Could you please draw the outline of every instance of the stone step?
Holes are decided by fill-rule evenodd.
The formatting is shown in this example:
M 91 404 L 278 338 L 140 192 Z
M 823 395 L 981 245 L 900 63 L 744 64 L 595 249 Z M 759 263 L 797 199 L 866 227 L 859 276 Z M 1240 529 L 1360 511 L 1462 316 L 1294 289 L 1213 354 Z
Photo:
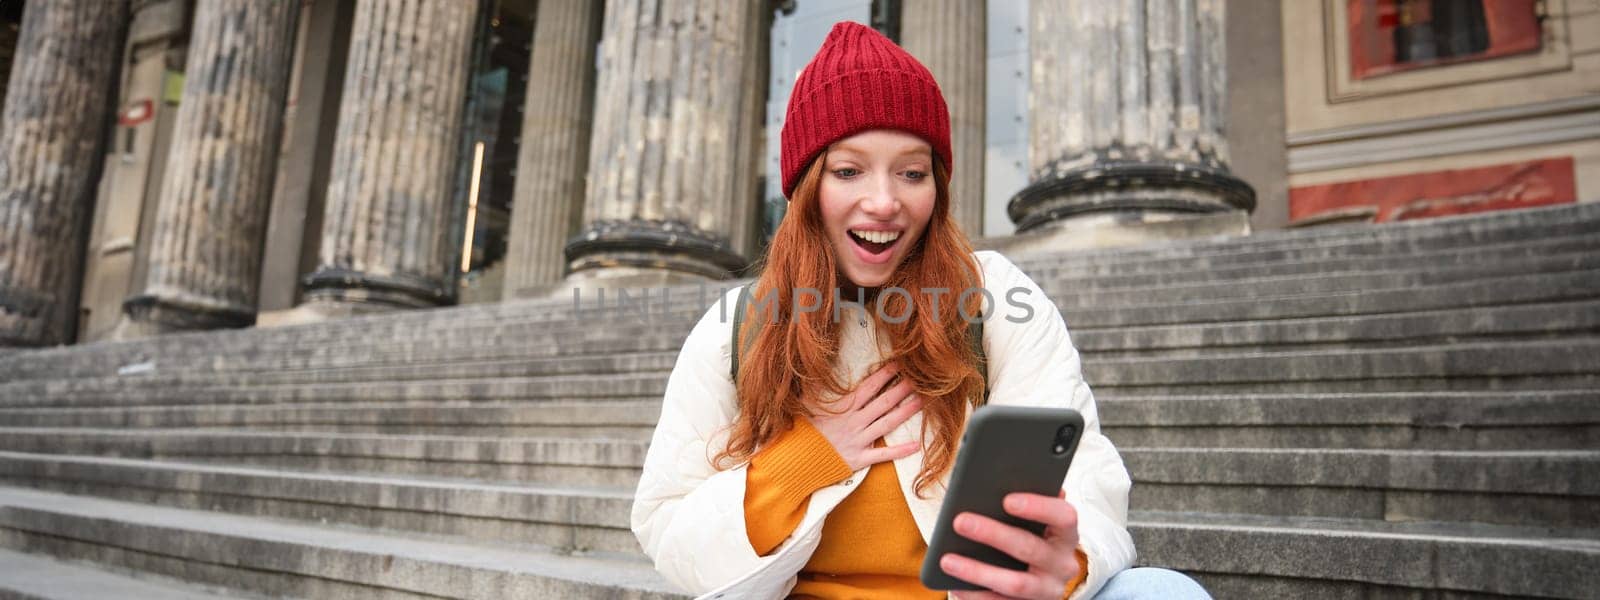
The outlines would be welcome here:
M 1349 226 L 1257 231 L 1246 237 L 1237 237 L 1157 242 L 1138 246 L 1032 253 L 1013 259 L 1022 267 L 1070 264 L 1099 271 L 1121 271 L 1129 269 L 1167 268 L 1173 271 L 1203 269 L 1222 264 L 1237 264 L 1249 261 L 1268 263 L 1297 259 L 1305 261 L 1361 255 L 1400 254 L 1454 247 L 1468 247 L 1510 242 L 1592 234 L 1600 220 L 1600 204 L 1582 203 L 1570 205 L 1416 221 Z
M 226 428 L 277 431 L 548 437 L 648 440 L 659 418 L 660 396 L 588 402 L 560 401 L 521 403 L 496 403 L 420 402 L 265 405 L 122 406 L 86 408 L 0 408 L 0 426 L 74 428 Z
M 130 365 L 73 364 L 57 376 L 91 377 L 98 376 L 133 382 L 171 374 L 266 371 L 280 378 L 295 376 L 281 371 L 326 370 L 381 364 L 403 365 L 402 372 L 411 371 L 417 363 L 487 362 L 511 359 L 523 361 L 560 356 L 574 357 L 677 350 L 691 325 L 678 322 L 600 330 L 606 338 L 573 340 L 535 330 L 479 336 L 460 333 L 434 339 L 392 342 L 381 345 L 342 345 L 326 348 L 311 348 L 290 353 L 225 353 L 185 364 L 181 359 L 164 357 L 145 361 L 139 377 L 117 376 Z M 1084 352 L 1105 351 L 1132 352 L 1145 349 L 1194 346 L 1196 339 L 1245 339 L 1237 344 L 1265 347 L 1281 344 L 1339 342 L 1340 332 L 1356 330 L 1391 340 L 1408 336 L 1486 334 L 1594 329 L 1593 297 L 1569 302 L 1552 302 L 1535 305 L 1481 306 L 1471 310 L 1445 307 L 1444 311 L 1477 310 L 1467 318 L 1435 323 L 1442 311 L 1422 311 L 1403 319 L 1404 307 L 1387 307 L 1400 312 L 1373 315 L 1359 314 L 1320 319 L 1316 332 L 1307 332 L 1294 319 L 1192 324 L 1174 324 L 1075 330 L 1075 338 Z M 1484 311 L 1511 310 L 1509 332 L 1494 329 L 1503 323 Z M 1086 309 L 1066 308 L 1063 313 L 1077 325 Z M 1419 284 L 1395 280 L 1388 289 L 1415 289 Z M 1133 299 L 1100 306 L 1131 306 Z M 31 384 L 24 381 L 4 387 L 19 389 Z M 42 386 L 46 380 L 32 380 L 32 386 Z M 1164 341 L 1169 336 L 1177 339 L 1176 344 Z M 1600 255 L 1589 259 L 1600 265 Z M 1245 289 L 1242 293 L 1267 291 Z M 597 338 L 592 331 L 583 335 Z M 1484 328 L 1473 325 L 1482 320 Z
M 1085 307 L 1062 309 L 1063 317 L 1073 331 L 1119 327 L 1255 321 L 1300 318 L 1368 315 L 1388 313 L 1592 299 L 1600 296 L 1600 269 L 1559 273 L 1509 276 L 1431 286 L 1356 290 L 1326 294 L 1270 296 L 1172 304 L 1155 299 L 1143 304 Z
M 1536 527 L 1588 529 L 1600 536 L 1600 478 L 1600 450 L 1541 451 L 1452 451 L 1192 448 L 1124 448 L 1122 455 L 1134 481 L 1130 506 L 1137 510 L 1329 517 L 1397 522 L 1412 521 L 1467 522 Z
M 41 556 L 0 549 L 0 600 L 103 600 L 109 598 L 132 600 L 219 600 L 253 598 L 259 596 L 226 592 L 164 578 L 131 576 L 113 572 L 85 563 L 54 560 Z
M 1158 298 L 1135 304 L 1126 303 L 1062 308 L 1064 316 L 1075 332 L 1097 329 L 1165 325 L 1266 321 L 1297 318 L 1339 317 L 1542 302 L 1580 301 L 1600 297 L 1600 269 L 1501 276 L 1422 287 L 1408 283 L 1386 288 L 1364 288 L 1358 285 L 1347 291 L 1312 294 L 1263 295 L 1207 301 L 1171 302 Z M 467 333 L 418 340 L 411 343 L 391 342 L 389 348 L 378 350 L 380 356 L 405 359 L 409 353 L 439 352 L 467 359 L 471 351 L 452 352 L 451 348 L 469 345 L 492 353 L 505 346 L 541 346 L 533 340 L 562 338 L 558 335 L 533 331 L 500 338 Z M 131 362 L 102 363 L 91 359 L 82 364 L 93 372 L 74 371 L 72 375 L 109 374 L 139 366 L 159 370 L 185 369 L 182 356 L 171 357 L 148 355 Z M 300 362 L 280 365 L 290 367 L 371 355 L 372 349 L 337 344 L 332 349 L 295 351 L 288 360 Z M 214 352 L 194 366 L 207 369 L 265 361 L 272 367 L 284 354 L 241 352 L 229 358 L 228 352 Z M 675 336 L 687 333 L 693 322 L 672 322 L 654 343 L 669 345 Z M 633 344 L 625 331 L 610 343 Z M 582 350 L 602 350 L 593 346 Z
M 1558 339 L 1523 341 L 1485 342 L 1371 349 L 1356 353 L 1337 350 L 1271 353 L 1217 353 L 1191 358 L 1130 358 L 1084 361 L 1084 377 L 1093 386 L 1102 389 L 1181 385 L 1198 386 L 1268 382 L 1320 382 L 1331 390 L 1338 390 L 1346 380 L 1372 383 L 1379 380 L 1449 379 L 1458 385 L 1510 377 L 1525 378 L 1546 377 L 1555 382 L 1562 378 L 1600 376 L 1600 336 L 1573 336 Z
M 1246 297 L 1319 294 L 1376 289 L 1428 286 L 1508 276 L 1599 269 L 1598 243 L 1569 251 L 1546 252 L 1544 248 L 1507 248 L 1503 252 L 1523 255 L 1515 260 L 1508 256 L 1491 253 L 1434 257 L 1382 257 L 1368 260 L 1369 264 L 1347 264 L 1343 261 L 1330 261 L 1296 270 L 1256 267 L 1243 272 L 1248 277 L 1230 277 L 1223 273 L 1192 272 L 1150 281 L 1130 277 L 1124 285 L 1097 285 L 1087 288 L 1069 277 L 1045 278 L 1035 277 L 1044 292 L 1065 309 L 1119 303 L 1148 303 L 1153 299 L 1172 304 Z
M 1090 361 L 1116 358 L 1189 357 L 1246 352 L 1261 353 L 1324 350 L 1365 351 L 1380 347 L 1466 341 L 1517 340 L 1600 332 L 1600 299 L 1580 300 L 1350 316 L 1301 318 L 1256 321 L 1091 329 L 1071 332 L 1074 344 Z
M 1380 393 L 1368 394 L 1318 393 L 1276 395 L 1097 397 L 1103 432 L 1120 447 L 1349 448 L 1378 448 L 1456 450 L 1543 450 L 1600 448 L 1600 392 L 1593 389 L 1578 391 Z
M 355 489 L 364 485 L 396 485 L 393 478 L 345 477 L 349 473 L 380 473 L 517 482 L 591 488 L 629 490 L 636 484 L 645 449 L 643 442 L 402 437 L 267 436 L 242 432 L 41 430 L 1 429 L 0 476 L 18 483 L 77 493 L 102 493 L 124 498 L 131 482 L 165 492 L 169 485 L 198 485 L 234 496 L 250 496 L 281 488 Z M 1134 507 L 1153 510 L 1325 516 L 1390 520 L 1439 520 L 1588 528 L 1600 527 L 1600 515 L 1589 510 L 1600 490 L 1586 473 L 1600 472 L 1600 454 L 1593 451 L 1462 451 L 1217 449 L 1124 447 L 1124 457 L 1137 483 Z M 241 463 L 249 467 L 157 464 L 144 459 L 185 462 Z M 266 471 L 273 468 L 340 473 L 336 476 Z M 420 492 L 378 491 L 375 497 L 416 496 Z M 626 525 L 625 501 L 609 519 Z M 300 499 L 324 505 L 343 502 L 321 497 Z M 631 550 L 632 539 L 624 536 L 622 547 L 605 550 Z M 462 502 L 451 497 L 437 501 L 450 507 Z M 202 490 L 185 488 L 174 493 L 197 494 Z M 271 481 L 257 485 L 239 482 L 250 479 Z M 545 536 L 540 543 L 559 545 Z
M 670 590 L 643 560 L 560 556 L 525 547 L 513 549 L 415 538 L 12 488 L 0 490 L 0 544 L 59 555 L 93 555 L 99 563 L 134 564 L 143 569 L 277 593 L 293 592 L 318 597 L 386 592 L 395 596 L 524 597 L 670 597 Z M 1600 543 L 1536 529 L 1425 523 L 1390 524 L 1363 520 L 1135 512 L 1130 525 L 1141 553 L 1141 562 L 1182 569 L 1198 575 L 1216 597 L 1251 597 L 1264 586 L 1298 597 L 1342 597 L 1348 595 L 1438 589 L 1517 597 L 1584 598 L 1600 580 L 1591 567 L 1600 556 Z
M 9 485 L 172 507 L 425 534 L 504 543 L 533 544 L 568 552 L 639 553 L 637 542 L 627 526 L 633 488 L 609 488 L 496 484 L 455 480 L 436 480 L 339 473 L 310 473 L 241 466 L 90 456 L 0 452 L 0 482 Z
M 1592 358 L 1600 349 L 1600 339 L 1589 337 L 1387 348 L 1351 353 L 1338 350 L 1277 353 L 1244 353 L 1185 358 L 1149 358 L 1089 359 L 1084 362 L 1085 377 L 1099 392 L 1122 395 L 1217 393 L 1332 391 L 1352 392 L 1505 389 L 1586 389 L 1600 383 L 1600 367 Z M 487 401 L 636 397 L 663 394 L 668 371 L 649 372 L 476 379 L 450 379 L 202 388 L 172 390 L 154 389 L 110 390 L 101 393 L 28 395 L 4 399 L 4 407 L 69 407 L 206 404 L 274 404 L 432 400 Z
M 495 545 L 191 509 L 184 509 L 10 487 L 0 488 L 0 547 L 70 558 L 86 558 L 102 564 L 276 595 L 313 597 L 456 598 L 570 598 L 665 599 L 682 597 L 638 556 L 603 553 L 572 555 L 531 544 Z
M 1433 587 L 1441 582 L 1411 572 L 1399 578 L 1380 577 L 1371 569 L 1344 570 L 1341 578 L 1309 568 L 1308 554 L 1339 562 L 1356 547 L 1390 556 L 1395 544 L 1428 555 L 1444 552 L 1476 551 L 1480 560 L 1507 559 L 1495 550 L 1538 553 L 1544 560 L 1567 561 L 1600 557 L 1600 545 L 1591 539 L 1550 540 L 1546 529 L 1517 529 L 1526 539 L 1492 535 L 1495 529 L 1482 525 L 1388 523 L 1372 519 L 1275 519 L 1229 515 L 1177 515 L 1135 512 L 1134 527 L 1144 562 L 1189 569 L 1201 574 L 1268 574 L 1297 579 L 1331 579 L 1407 587 Z M 331 514 L 346 506 L 397 512 L 391 520 L 374 519 L 379 526 L 394 528 L 411 511 L 471 513 L 481 508 L 501 520 L 505 511 L 517 516 L 553 514 L 542 504 L 517 504 L 491 495 L 512 493 L 486 486 L 467 488 L 455 483 L 449 489 L 471 489 L 479 500 L 470 501 L 451 491 L 451 502 L 429 494 L 439 489 L 426 483 L 340 477 L 338 485 L 318 485 L 308 476 L 243 469 L 154 464 L 118 459 L 0 455 L 0 464 L 32 464 L 35 483 L 50 477 L 79 493 L 114 494 L 167 504 L 206 504 L 226 510 L 240 510 L 247 501 L 198 497 L 182 500 L 183 493 L 157 493 L 137 490 L 174 486 L 195 496 L 226 489 L 229 495 L 264 495 L 277 499 L 273 514 L 292 513 L 299 519 L 333 518 L 316 516 L 315 511 Z M 51 518 L 80 506 L 81 497 L 52 495 L 16 490 L 0 490 L 0 506 L 15 507 L 14 497 L 32 495 L 31 518 L 12 519 L 14 508 L 0 509 L 0 526 L 11 529 L 59 525 L 60 519 Z M 1258 544 L 1296 548 L 1283 557 L 1253 563 L 1264 570 L 1238 568 L 1232 559 L 1218 559 L 1218 548 L 1253 552 Z M 1563 589 L 1503 579 L 1489 579 L 1487 590 L 1510 595 Z M 555 508 L 553 518 L 585 512 L 625 519 L 629 499 L 624 492 L 617 501 L 589 512 Z M 115 502 L 137 513 L 185 511 Z M 111 517 L 126 522 L 125 512 L 83 514 L 84 510 L 72 516 L 91 519 Z M 288 507 L 301 502 L 313 506 L 308 513 L 295 513 Z M 153 532 L 130 537 L 140 545 L 159 535 Z M 491 536 L 493 532 L 468 532 L 452 527 L 446 533 Z M 1193 552 L 1171 552 L 1173 543 L 1187 545 Z M 388 493 L 367 486 L 402 485 Z M 174 524 L 186 529 L 196 524 L 186 518 Z M 237 535 L 232 527 L 215 533 Z M 1465 564 L 1441 559 L 1440 565 Z M 1518 564 L 1546 564 L 1539 561 Z
M 1215 598 L 1479 598 L 1494 597 L 1579 599 L 1592 597 L 1600 582 L 1600 541 L 1564 530 L 1453 523 L 1388 523 L 1374 520 L 1188 513 L 1131 512 L 1130 525 L 1141 563 L 1177 569 L 1196 576 Z
M 1162 447 L 1395 448 L 1476 450 L 1513 449 L 1570 449 L 1600 447 L 1600 394 L 1590 390 L 1570 391 L 1392 393 L 1117 397 L 1103 395 L 1098 399 L 1103 430 L 1120 446 Z M 660 397 L 600 402 L 459 403 L 455 402 L 280 405 L 117 406 L 94 408 L 0 408 L 0 426 L 31 428 L 228 428 L 266 431 L 598 438 L 648 441 L 659 417 Z
M 341 321 L 304 328 L 277 328 L 269 330 L 219 333 L 210 340 L 213 344 L 235 338 L 238 344 L 252 347 L 271 346 L 273 336 L 284 337 L 278 342 L 303 347 L 310 345 L 324 346 L 351 339 L 380 339 L 389 337 L 372 330 L 370 326 L 387 324 L 393 329 L 426 337 L 436 337 L 439 332 L 468 326 L 473 319 L 483 327 L 505 323 L 508 317 L 540 326 L 552 325 L 551 315 L 571 317 L 571 303 L 545 301 L 537 303 L 514 303 L 523 310 L 502 310 L 480 319 L 478 313 L 462 309 L 430 310 L 432 318 L 413 324 L 413 313 L 390 315 L 391 319 L 364 318 L 351 325 Z M 1275 263 L 1256 266 L 1222 266 L 1214 273 L 1192 268 L 1177 270 L 1173 275 L 1210 283 L 1203 287 L 1226 290 L 1241 288 L 1216 282 L 1236 271 L 1243 276 L 1258 278 L 1302 271 L 1314 274 L 1369 271 L 1394 272 L 1396 262 L 1413 264 L 1412 270 L 1430 273 L 1453 264 L 1476 268 L 1488 268 L 1509 257 L 1536 257 L 1547 260 L 1560 250 L 1593 249 L 1591 236 L 1586 238 L 1522 241 L 1495 248 L 1471 248 L 1469 252 L 1427 256 L 1411 256 L 1364 258 L 1340 258 L 1309 263 Z M 1032 273 L 1062 305 L 1081 305 L 1102 302 L 1091 294 L 1085 299 L 1076 297 L 1081 291 L 1101 287 L 1097 280 L 1068 277 L 1064 279 L 1045 271 Z M 691 321 L 708 301 L 694 301 L 689 294 L 676 295 Z M 119 349 L 138 352 L 138 344 L 96 344 L 97 351 Z M 0 372 L 19 369 L 19 360 L 0 361 Z M 165 345 L 190 341 L 167 336 L 157 343 Z M 1129 279 L 1123 285 L 1151 285 L 1150 281 Z M 1333 285 L 1311 276 L 1313 286 Z M 544 313 L 544 317 L 527 320 L 535 316 L 534 312 Z
M 47 394 L 86 397 L 102 394 L 122 394 L 130 391 L 151 390 L 175 392 L 179 390 L 247 386 L 338 384 L 368 381 L 390 381 L 432 379 L 480 379 L 580 375 L 670 371 L 675 365 L 679 349 L 602 353 L 579 356 L 513 356 L 481 361 L 462 361 L 446 355 L 405 356 L 390 358 L 390 364 L 331 368 L 278 369 L 263 371 L 229 372 L 188 372 L 168 373 L 158 369 L 129 376 L 75 377 L 51 380 L 37 380 L 0 384 L 0 397 Z
M 155 429 L 71 429 L 0 427 L 0 451 L 121 457 L 229 464 L 310 472 L 359 473 L 623 489 L 636 486 L 648 441 L 630 440 L 279 432 L 235 430 Z
M 67 377 L 112 377 L 129 382 L 152 376 L 206 375 L 228 372 L 257 373 L 287 370 L 322 370 L 381 365 L 414 365 L 420 362 L 441 363 L 471 363 L 513 358 L 520 360 L 602 358 L 613 355 L 661 352 L 676 354 L 695 322 L 689 321 L 600 327 L 571 336 L 568 332 L 530 330 L 512 335 L 499 330 L 493 332 L 455 331 L 437 336 L 403 340 L 374 341 L 355 338 L 325 346 L 310 346 L 282 349 L 252 347 L 222 348 L 210 344 L 205 352 L 167 353 L 153 347 L 133 357 L 64 356 L 56 360 L 52 372 L 40 377 L 7 378 L 10 386 L 37 385 Z
M 1430 265 L 1441 268 L 1467 267 L 1476 264 L 1486 266 L 1503 261 L 1520 261 L 1538 257 L 1581 252 L 1593 248 L 1596 241 L 1592 230 L 1578 235 L 1510 238 L 1489 243 L 1429 247 L 1424 245 L 1387 251 L 1346 247 L 1303 248 L 1290 252 L 1273 252 L 1260 255 L 1231 254 L 1196 260 L 1123 262 L 1112 259 L 1105 266 L 1090 260 L 1064 260 L 1056 262 L 1012 261 L 1038 283 L 1082 282 L 1085 290 L 1096 291 L 1252 280 L 1269 277 L 1304 276 L 1318 273 L 1351 272 L 1373 273 L 1418 270 Z
M 1150 509 L 1213 511 L 1250 506 L 1262 511 L 1296 509 L 1304 514 L 1329 516 L 1330 511 L 1357 511 L 1330 515 L 1394 519 L 1399 515 L 1432 520 L 1534 519 L 1510 523 L 1593 527 L 1597 524 L 1578 516 L 1571 503 L 1589 501 L 1547 497 L 1586 493 L 1571 489 L 1542 489 L 1599 465 L 1594 454 L 1563 452 L 1447 452 L 1306 450 L 1150 449 L 1131 447 L 1125 446 L 1125 458 L 1150 503 L 1135 505 Z M 631 488 L 636 482 L 646 443 L 636 441 L 276 434 L 237 431 L 79 430 L 0 428 L 0 449 L 19 452 L 83 454 L 233 463 L 312 471 L 363 472 Z M 1504 515 L 1482 508 L 1513 503 L 1526 508 Z M 1487 488 L 1448 488 L 1448 484 L 1476 481 Z M 1435 479 L 1417 479 L 1419 473 L 1430 473 Z M 1242 474 L 1263 479 L 1238 480 Z M 1370 477 L 1391 477 L 1375 483 Z
M 1483 251 L 1486 246 L 1504 245 L 1506 251 L 1515 252 L 1518 247 L 1543 244 L 1570 236 L 1593 236 L 1595 221 L 1600 219 L 1589 206 L 1575 212 L 1564 208 L 1537 215 L 1498 215 L 1465 223 L 1392 224 L 1341 231 L 1327 229 L 1259 233 L 1254 236 L 1217 242 L 1183 241 L 1149 249 L 1121 248 L 1106 251 L 1074 252 L 1016 259 L 1027 269 L 1059 268 L 1069 264 L 1123 272 L 1130 266 L 1149 266 L 1160 256 L 1180 252 L 1186 261 L 1199 250 L 1229 258 L 1216 264 L 1196 265 L 1192 261 L 1161 267 L 1172 273 L 1204 273 L 1211 269 L 1244 265 L 1253 262 L 1240 255 L 1241 250 L 1261 254 L 1252 261 L 1267 267 L 1293 262 L 1316 265 L 1356 257 L 1389 254 L 1408 256 L 1428 252 L 1448 252 L 1453 249 Z M 422 326 L 454 319 L 476 319 L 495 320 L 570 308 L 570 298 L 550 298 L 360 317 L 318 324 L 234 333 L 264 341 L 263 336 L 277 335 L 300 340 L 320 331 L 333 339 L 344 339 L 356 331 L 371 334 L 370 326 Z M 673 287 L 675 298 L 688 299 L 697 286 Z M 1312 252 L 1299 261 L 1285 251 Z M 1370 240 L 1392 239 L 1396 243 L 1374 246 Z M 1257 242 L 1266 242 L 1267 252 L 1257 253 Z M 725 282 L 730 288 L 747 280 Z M 696 307 L 708 302 L 693 302 Z
M 583 353 L 604 352 L 617 343 L 632 344 L 640 331 L 622 331 L 608 339 L 611 330 L 588 327 L 567 344 L 528 344 L 529 339 L 568 340 L 559 330 L 544 331 L 548 323 L 531 322 L 513 323 L 493 322 L 478 326 L 494 328 L 480 332 L 445 320 L 446 331 L 425 329 L 396 340 L 365 335 L 331 339 L 320 345 L 308 339 L 294 340 L 292 349 L 263 345 L 261 340 L 235 334 L 231 343 L 226 332 L 200 345 L 198 357 L 193 349 L 182 352 L 163 351 L 165 337 L 150 341 L 136 357 L 96 352 L 96 344 L 81 346 L 76 354 L 55 353 L 55 369 L 48 369 L 52 360 L 34 360 L 30 369 L 11 364 L 12 380 L 26 378 L 19 370 L 56 377 L 67 375 L 108 374 L 131 369 L 155 369 L 159 371 L 227 368 L 229 364 L 258 364 L 263 368 L 275 368 L 278 361 L 290 360 L 290 367 L 315 364 L 377 353 L 393 358 L 432 353 L 459 356 L 464 350 L 513 346 L 534 346 L 553 353 L 558 348 Z M 1429 268 L 1421 271 L 1377 274 L 1355 273 L 1262 281 L 1260 287 L 1215 284 L 1170 290 L 1175 298 L 1139 307 L 1169 314 L 1190 312 L 1187 305 L 1209 293 L 1214 301 L 1201 304 L 1226 304 L 1229 296 L 1248 292 L 1259 297 L 1277 291 L 1286 300 L 1305 301 L 1307 290 L 1322 290 L 1323 301 L 1349 295 L 1356 291 L 1409 292 L 1420 285 L 1463 277 L 1484 276 L 1471 267 L 1452 270 Z M 1076 324 L 1094 326 L 1095 310 L 1162 295 L 1141 293 L 1121 300 L 1109 297 L 1079 308 L 1072 296 L 1053 294 Z M 646 337 L 650 348 L 673 347 L 686 332 L 701 309 L 696 307 L 675 319 L 654 323 L 657 335 Z M 1562 257 L 1540 256 L 1540 264 L 1500 263 L 1501 273 L 1580 266 L 1599 260 L 1587 253 Z M 648 322 L 629 325 L 624 318 L 623 328 L 652 327 Z M 122 344 L 117 347 L 140 349 L 138 345 Z M 1570 279 L 1570 273 L 1553 277 Z M 1533 275 L 1522 274 L 1523 281 Z
M 1600 331 L 1600 299 L 1340 317 L 1095 329 L 1072 333 L 1075 345 L 1089 358 L 1192 357 L 1218 353 L 1296 351 L 1336 348 L 1350 350 L 1382 345 L 1436 341 L 1467 341 L 1477 338 L 1508 339 Z M 422 348 L 403 348 L 393 353 L 347 353 L 341 358 L 282 361 L 257 370 L 239 359 L 220 372 L 158 370 L 136 376 L 76 377 L 69 383 L 35 380 L 0 385 L 0 396 L 70 389 L 163 387 L 168 389 L 204 385 L 258 385 L 306 382 L 523 375 L 535 369 L 531 362 L 546 354 L 541 345 L 525 344 L 519 346 L 477 347 L 460 356 L 442 351 L 438 357 L 421 356 Z M 620 339 L 610 345 L 617 354 L 675 350 L 681 340 L 672 336 Z
M 604 375 L 568 375 L 531 378 L 512 378 L 365 382 L 330 384 L 233 387 L 180 390 L 130 390 L 126 392 L 78 397 L 64 394 L 36 395 L 0 399 L 0 407 L 36 407 L 177 406 L 219 404 L 319 404 L 335 402 L 428 402 L 451 401 L 467 402 L 546 401 L 608 401 L 663 394 L 668 371 Z
M 1371 346 L 1432 341 L 1469 341 L 1478 338 L 1502 340 L 1568 334 L 1581 331 L 1600 332 L 1600 300 L 1577 301 L 1346 317 L 1099 329 L 1074 333 L 1074 342 L 1088 358 L 1198 357 L 1220 353 L 1366 349 Z M 298 366 L 282 362 L 269 369 L 238 369 L 231 366 L 223 371 L 167 371 L 159 369 L 134 376 L 80 376 L 62 380 L 32 380 L 0 384 L 0 397 L 39 394 L 87 394 L 147 389 L 174 390 L 188 388 L 447 378 L 486 378 L 528 376 L 551 370 L 550 363 L 573 364 L 577 357 L 546 358 L 539 345 L 527 344 L 516 347 L 480 347 L 467 358 L 446 353 L 419 355 L 410 350 L 365 356 L 348 355 L 342 366 L 302 360 Z M 640 349 L 614 344 L 616 354 L 594 354 L 589 357 L 606 364 L 612 356 L 635 356 L 663 362 L 681 340 L 660 337 L 638 341 Z

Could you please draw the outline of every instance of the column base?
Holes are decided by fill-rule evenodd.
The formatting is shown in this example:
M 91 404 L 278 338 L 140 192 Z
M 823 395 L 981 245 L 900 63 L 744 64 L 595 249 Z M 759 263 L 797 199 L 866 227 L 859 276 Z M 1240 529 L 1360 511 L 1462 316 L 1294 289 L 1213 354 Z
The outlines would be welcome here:
M 53 318 L 53 312 L 50 308 L 52 301 L 42 294 L 15 287 L 0 286 L 0 347 L 38 347 L 54 345 L 48 338 L 49 319 Z
M 1255 195 L 1252 188 L 1222 167 L 1182 162 L 1113 161 L 1101 160 L 1082 166 L 1047 169 L 1052 174 L 1031 184 L 1016 194 L 1008 204 L 1008 214 L 1017 226 L 1017 232 L 1023 233 L 1082 214 L 1100 212 L 1147 212 L 1173 214 L 1201 214 L 1234 211 L 1251 212 L 1255 206 Z
M 129 339 L 183 332 L 238 328 L 251 326 L 255 320 L 255 311 L 205 298 L 184 294 L 168 294 L 146 293 L 133 296 L 124 301 L 122 307 L 125 317 L 116 327 L 111 337 L 115 339 Z
M 455 298 L 450 289 L 442 283 L 408 275 L 382 276 L 341 268 L 324 267 L 305 277 L 303 282 L 305 287 L 304 298 L 306 303 L 320 303 L 374 305 L 382 308 L 399 309 L 430 308 L 454 303 Z
M 679 222 L 663 221 L 629 220 L 625 221 L 603 221 L 590 224 L 586 230 L 570 239 L 565 249 L 568 264 L 567 279 L 580 278 L 609 279 L 609 275 L 588 272 L 622 269 L 621 273 L 630 275 L 651 271 L 660 271 L 690 276 L 692 281 L 729 279 L 748 265 L 748 261 L 737 253 L 726 240 L 718 238 Z

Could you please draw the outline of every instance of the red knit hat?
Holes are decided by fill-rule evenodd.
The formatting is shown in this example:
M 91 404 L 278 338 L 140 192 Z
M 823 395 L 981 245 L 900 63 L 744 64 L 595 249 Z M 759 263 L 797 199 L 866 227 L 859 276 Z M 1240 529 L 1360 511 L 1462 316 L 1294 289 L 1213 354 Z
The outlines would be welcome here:
M 947 106 L 932 74 L 924 65 L 877 31 L 852 21 L 837 22 L 817 53 L 798 78 L 790 96 L 781 137 L 781 165 L 784 196 L 789 197 L 805 167 L 831 143 L 865 130 L 883 128 L 900 130 L 917 135 L 928 142 L 945 168 L 953 169 L 950 139 L 950 121 Z

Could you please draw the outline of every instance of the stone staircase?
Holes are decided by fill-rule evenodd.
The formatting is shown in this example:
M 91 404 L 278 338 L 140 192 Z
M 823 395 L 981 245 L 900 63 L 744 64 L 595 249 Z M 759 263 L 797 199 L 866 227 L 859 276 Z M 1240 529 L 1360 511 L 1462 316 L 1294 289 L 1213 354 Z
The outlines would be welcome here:
M 1201 578 L 1218 598 L 1374 598 L 1591 597 L 1600 586 L 1600 300 L 1600 203 L 1393 225 L 1266 233 L 1247 238 L 1015 258 L 1057 301 L 1085 358 L 1107 435 L 1120 447 L 1134 477 L 1132 528 L 1144 563 L 1182 569 Z M 571 299 L 528 301 L 356 318 L 310 326 L 179 335 L 0 355 L 0 598 L 96 597 L 96 588 L 124 597 L 679 598 L 642 557 L 627 525 L 631 495 L 678 345 L 716 292 L 679 288 L 651 301 L 652 319 L 575 320 Z

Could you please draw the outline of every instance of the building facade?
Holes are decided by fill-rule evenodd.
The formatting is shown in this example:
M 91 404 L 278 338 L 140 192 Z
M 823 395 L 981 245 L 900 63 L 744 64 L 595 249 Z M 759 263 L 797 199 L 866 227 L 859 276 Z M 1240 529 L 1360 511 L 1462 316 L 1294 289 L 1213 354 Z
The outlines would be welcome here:
M 1600 4 L 1593 0 L 1324 0 L 1281 2 L 1270 0 L 799 0 L 704 3 L 681 0 L 307 0 L 273 3 L 244 0 L 31 0 L 4 10 L 8 65 L 0 174 L 0 344 L 38 346 L 557 294 L 577 286 L 644 286 L 746 275 L 783 210 L 774 175 L 786 91 L 834 21 L 853 18 L 878 28 L 923 60 L 939 81 L 952 111 L 956 217 L 980 246 L 1020 252 L 1356 222 L 1382 222 L 1600 198 Z

